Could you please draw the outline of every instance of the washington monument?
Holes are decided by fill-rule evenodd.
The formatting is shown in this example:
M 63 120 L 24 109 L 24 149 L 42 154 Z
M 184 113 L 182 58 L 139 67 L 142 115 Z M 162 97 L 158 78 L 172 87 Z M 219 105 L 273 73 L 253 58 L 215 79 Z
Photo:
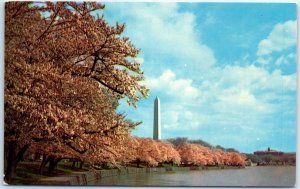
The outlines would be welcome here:
M 157 96 L 154 102 L 154 122 L 153 139 L 155 140 L 159 140 L 161 139 L 160 122 L 160 101 L 158 97 Z

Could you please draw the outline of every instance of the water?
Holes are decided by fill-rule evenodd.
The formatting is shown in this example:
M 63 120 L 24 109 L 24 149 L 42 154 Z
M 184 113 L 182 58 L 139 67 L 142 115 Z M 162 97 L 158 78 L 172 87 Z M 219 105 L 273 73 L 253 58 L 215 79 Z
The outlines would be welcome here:
M 273 187 L 271 186 L 288 187 L 294 187 L 296 178 L 296 166 L 274 167 L 269 166 L 267 167 L 248 167 L 244 169 L 229 169 L 217 170 L 183 171 L 176 172 L 156 173 L 150 173 L 134 174 L 124 175 L 116 177 L 107 177 L 88 184 L 92 185 L 102 185 L 125 186 L 240 186 L 238 187 L 247 186 L 266 186 Z

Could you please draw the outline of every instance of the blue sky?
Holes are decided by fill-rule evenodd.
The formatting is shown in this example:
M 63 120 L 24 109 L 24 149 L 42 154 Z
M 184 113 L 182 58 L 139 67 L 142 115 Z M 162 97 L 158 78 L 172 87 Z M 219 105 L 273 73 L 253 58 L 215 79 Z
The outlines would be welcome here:
M 144 82 L 150 89 L 150 97 L 140 101 L 136 109 L 122 102 L 117 111 L 126 112 L 128 119 L 144 122 L 132 132 L 133 136 L 152 137 L 153 129 L 153 102 L 157 95 L 161 101 L 161 110 L 162 138 L 185 137 L 192 139 L 202 139 L 214 145 L 220 144 L 225 147 L 232 147 L 242 152 L 252 152 L 256 150 L 263 150 L 269 148 L 285 151 L 296 151 L 296 38 L 297 34 L 296 23 L 296 4 L 230 3 L 106 3 L 106 9 L 102 12 L 111 25 L 117 22 L 126 24 L 124 36 L 128 36 L 134 45 L 142 50 L 137 59 L 142 65 L 146 78 Z

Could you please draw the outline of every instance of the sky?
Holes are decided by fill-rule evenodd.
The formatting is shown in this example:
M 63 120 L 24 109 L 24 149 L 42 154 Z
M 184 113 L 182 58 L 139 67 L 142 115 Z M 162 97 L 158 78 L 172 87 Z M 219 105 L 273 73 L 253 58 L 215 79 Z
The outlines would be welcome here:
M 214 145 L 218 145 L 250 153 L 257 150 L 264 150 L 268 148 L 284 151 L 296 151 L 296 60 L 297 26 L 296 5 L 291 3 L 171 3 L 111 3 L 105 3 L 105 10 L 101 12 L 109 23 L 113 25 L 117 22 L 127 24 L 123 35 L 129 37 L 132 43 L 142 50 L 136 60 L 140 62 L 145 76 L 143 83 L 150 89 L 149 97 L 138 102 L 136 108 L 128 106 L 123 100 L 118 108 L 119 112 L 126 113 L 128 119 L 144 122 L 131 133 L 135 136 L 153 138 L 153 123 L 154 99 L 159 96 L 161 104 L 161 131 L 162 139 L 181 137 L 187 137 L 191 139 L 201 139 Z

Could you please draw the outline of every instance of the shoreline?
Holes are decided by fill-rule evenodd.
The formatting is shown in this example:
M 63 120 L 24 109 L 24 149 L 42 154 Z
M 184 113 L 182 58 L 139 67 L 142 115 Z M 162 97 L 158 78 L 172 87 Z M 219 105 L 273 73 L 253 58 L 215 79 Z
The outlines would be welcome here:
M 40 185 L 73 186 L 85 186 L 102 178 L 109 177 L 119 176 L 128 174 L 153 173 L 162 173 L 167 172 L 186 171 L 214 170 L 223 169 L 241 169 L 246 167 L 240 166 L 188 166 L 186 167 L 153 167 L 149 168 L 149 167 L 144 168 L 128 167 L 124 167 L 120 169 L 98 170 L 93 170 L 82 172 L 73 172 L 72 174 L 63 176 L 43 178 L 38 180 L 37 182 L 30 184 L 33 185 Z

